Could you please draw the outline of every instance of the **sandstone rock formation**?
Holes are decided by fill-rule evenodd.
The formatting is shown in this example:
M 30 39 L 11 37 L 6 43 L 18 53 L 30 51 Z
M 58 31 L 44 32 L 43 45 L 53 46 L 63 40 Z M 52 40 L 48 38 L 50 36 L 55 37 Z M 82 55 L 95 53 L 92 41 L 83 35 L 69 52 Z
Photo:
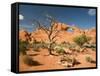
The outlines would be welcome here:
M 20 30 L 19 33 L 19 40 L 26 41 L 27 41 L 31 40 L 30 36 L 30 32 L 29 34 L 26 30 L 22 29 L 24 30 Z
M 66 41 L 64 42 L 68 42 L 72 43 L 73 41 L 73 39 L 74 37 L 82 34 L 86 34 L 86 35 L 91 37 L 93 39 L 90 41 L 95 43 L 96 41 L 96 29 L 95 28 L 84 30 L 79 28 L 75 26 L 71 26 L 63 23 L 55 23 L 53 29 L 56 30 L 60 30 L 60 33 L 59 31 L 57 38 L 56 36 L 57 42 L 58 43 L 60 43 Z M 19 33 L 19 39 L 23 40 L 24 41 L 30 41 L 31 43 L 35 41 L 34 40 L 41 42 L 43 42 L 44 40 L 44 42 L 48 41 L 48 37 L 44 30 L 40 29 L 37 29 L 37 30 L 30 33 L 29 33 L 25 30 L 20 30 Z M 69 32 L 67 31 L 70 26 L 73 30 L 73 32 Z

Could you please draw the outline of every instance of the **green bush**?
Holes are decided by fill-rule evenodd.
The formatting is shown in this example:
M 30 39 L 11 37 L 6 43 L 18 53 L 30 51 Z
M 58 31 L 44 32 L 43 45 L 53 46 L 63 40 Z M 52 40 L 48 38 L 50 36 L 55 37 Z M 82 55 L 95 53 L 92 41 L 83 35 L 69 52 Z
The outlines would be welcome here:
M 48 48 L 49 44 L 47 43 L 41 43 L 41 48 Z
M 95 63 L 95 62 L 90 56 L 86 56 L 86 58 L 85 58 L 87 62 L 91 63 Z
M 26 55 L 26 52 L 28 48 L 29 44 L 27 41 L 23 41 L 19 40 L 19 49 L 20 53 L 23 53 L 21 54 Z
M 77 36 L 72 40 L 78 45 L 81 46 L 85 43 L 86 43 L 92 39 L 84 34 L 81 35 Z
M 56 49 L 56 52 L 60 54 L 64 54 L 65 53 L 64 49 Z
M 33 51 L 38 51 L 40 47 L 41 48 L 48 48 L 48 46 L 49 44 L 42 42 L 35 42 L 34 44 L 34 41 L 32 45 Z
M 64 51 L 63 47 L 59 46 L 55 46 L 54 51 L 55 49 L 56 53 L 60 54 L 64 54 L 65 53 L 65 49 Z

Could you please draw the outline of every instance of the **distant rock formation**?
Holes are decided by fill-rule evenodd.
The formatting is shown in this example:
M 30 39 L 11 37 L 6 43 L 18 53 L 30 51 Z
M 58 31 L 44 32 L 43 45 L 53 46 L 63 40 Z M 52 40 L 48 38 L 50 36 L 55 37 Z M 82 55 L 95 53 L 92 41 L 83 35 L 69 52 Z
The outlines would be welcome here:
M 72 43 L 73 41 L 73 39 L 74 37 L 79 35 L 84 34 L 91 37 L 92 39 L 91 40 L 92 44 L 94 42 L 95 44 L 96 40 L 96 29 L 94 28 L 84 30 L 79 28 L 75 26 L 71 26 L 63 23 L 55 23 L 53 28 L 54 30 L 58 30 L 62 31 L 58 33 L 59 36 L 55 39 L 57 39 L 57 43 L 61 43 L 65 41 L 65 42 L 69 42 Z M 19 39 L 25 41 L 30 41 L 30 43 L 34 42 L 34 40 L 37 41 L 41 42 L 45 42 L 48 41 L 48 37 L 44 30 L 40 29 L 36 29 L 36 31 L 34 31 L 30 33 L 29 33 L 25 30 L 20 30 L 19 33 Z M 67 31 L 69 27 L 70 28 L 71 27 L 73 30 L 73 32 L 69 32 Z
M 23 29 L 19 31 L 19 39 L 23 41 L 27 41 L 31 40 L 30 36 L 30 32 L 29 34 L 26 30 Z
M 30 36 L 32 41 L 30 42 L 34 42 L 34 40 L 39 42 L 44 41 L 48 39 L 46 33 L 41 29 L 34 31 L 30 34 L 32 35 Z
M 61 31 L 65 30 L 66 31 L 69 27 L 69 25 L 62 23 L 55 23 L 53 29 L 58 30 L 63 30 Z
M 91 37 L 92 38 L 90 42 L 92 43 L 96 43 L 96 29 L 94 28 L 89 29 L 87 32 L 86 30 L 86 35 Z

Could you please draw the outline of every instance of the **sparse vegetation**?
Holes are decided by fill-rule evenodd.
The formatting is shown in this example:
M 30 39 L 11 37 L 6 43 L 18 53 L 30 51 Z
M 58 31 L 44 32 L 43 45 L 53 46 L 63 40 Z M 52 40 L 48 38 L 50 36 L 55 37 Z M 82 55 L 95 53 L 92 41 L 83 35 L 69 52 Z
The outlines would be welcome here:
M 40 46 L 41 47 L 40 43 L 33 43 L 32 45 L 33 51 L 39 51 Z
M 92 51 L 96 51 L 96 48 L 92 48 Z
M 83 47 L 90 48 L 96 48 L 96 44 L 92 44 L 88 43 L 90 44 L 84 44 Z
M 73 66 L 81 63 L 77 61 L 75 57 L 65 56 L 66 57 L 62 57 L 61 60 L 61 64 L 62 64 L 67 67 L 73 67 Z
M 20 53 L 23 53 L 21 54 L 26 55 L 26 51 L 28 50 L 29 45 L 28 41 L 23 41 L 19 40 L 19 49 Z
M 40 42 L 36 43 L 33 42 L 32 46 L 33 50 L 34 51 L 38 51 L 40 47 L 41 48 L 48 48 L 49 44 L 44 42 Z
M 85 58 L 87 62 L 91 63 L 95 63 L 96 62 L 92 59 L 93 58 L 89 56 L 85 56 L 87 57 Z
M 92 39 L 84 34 L 81 35 L 77 36 L 72 40 L 75 42 L 75 43 L 81 47 L 82 47 L 83 44 L 86 43 Z
M 62 48 L 57 48 L 55 49 L 58 54 L 60 54 L 60 55 L 65 53 L 64 49 Z

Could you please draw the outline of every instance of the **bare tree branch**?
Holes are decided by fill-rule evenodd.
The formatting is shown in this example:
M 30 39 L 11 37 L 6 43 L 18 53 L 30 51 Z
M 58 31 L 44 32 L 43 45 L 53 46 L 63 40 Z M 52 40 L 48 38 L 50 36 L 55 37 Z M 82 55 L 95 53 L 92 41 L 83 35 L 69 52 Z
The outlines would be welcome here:
M 36 22 L 38 24 L 38 28 L 42 27 L 41 26 L 40 22 L 38 20 L 34 19 L 33 20 L 32 22 Z
M 58 25 L 56 20 L 51 16 L 48 15 L 47 17 L 50 21 L 50 27 L 48 28 L 44 27 L 46 26 L 40 25 L 42 24 L 38 21 L 34 19 L 34 22 L 36 22 L 38 26 L 38 28 L 43 30 L 47 35 L 50 42 L 49 46 L 48 50 L 49 48 L 49 53 L 52 54 L 51 50 L 52 52 L 52 44 L 56 42 L 57 40 L 58 39 L 54 39 L 59 35 L 57 34 L 61 31 L 60 30 L 56 30 L 57 25 L 56 27 L 55 24 L 57 24 Z

